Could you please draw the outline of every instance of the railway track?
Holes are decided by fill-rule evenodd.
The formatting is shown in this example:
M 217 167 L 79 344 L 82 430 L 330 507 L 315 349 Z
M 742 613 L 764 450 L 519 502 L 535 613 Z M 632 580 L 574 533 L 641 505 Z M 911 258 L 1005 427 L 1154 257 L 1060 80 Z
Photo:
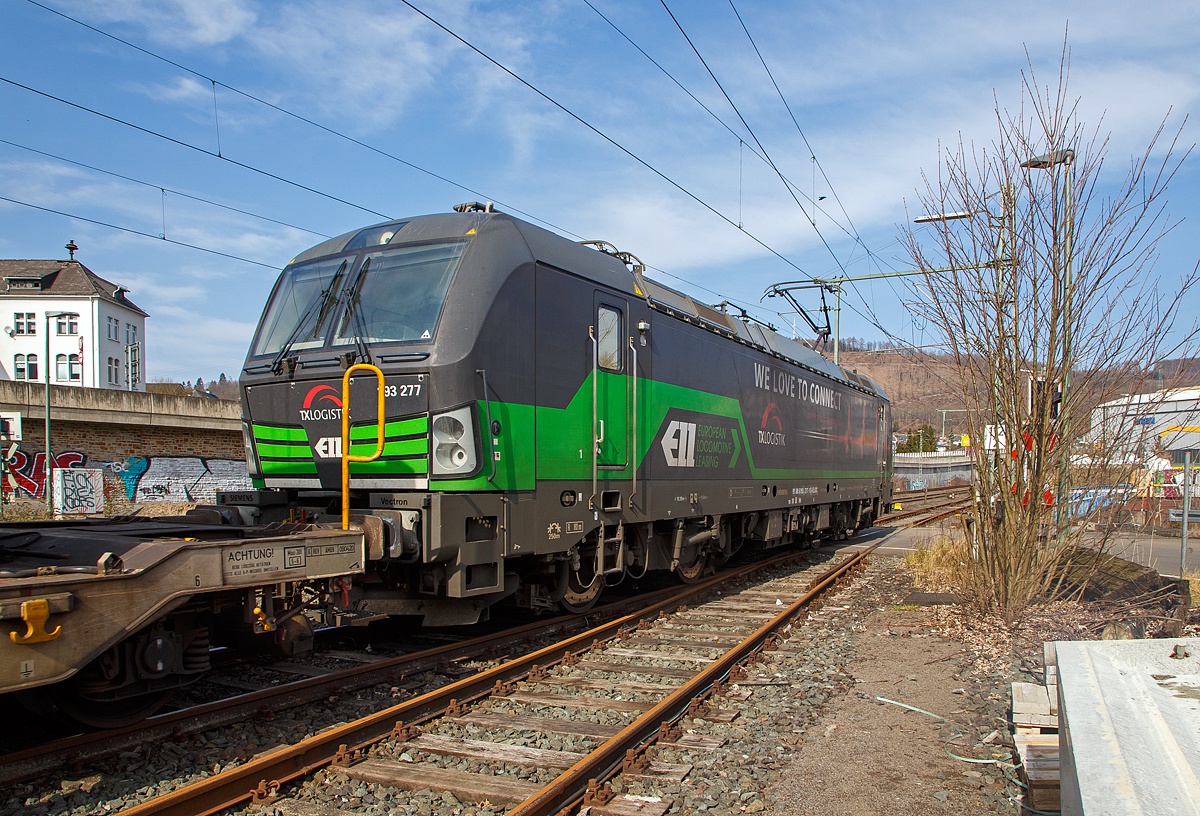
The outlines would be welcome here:
M 912 527 L 925 527 L 970 509 L 972 496 L 971 488 L 966 486 L 950 486 L 926 490 L 897 492 L 893 494 L 894 502 L 904 509 L 885 514 L 878 519 L 877 525 L 890 525 L 903 522 L 901 526 Z M 912 507 L 912 503 L 917 503 L 917 507 Z
M 513 627 L 471 639 L 455 639 L 446 644 L 387 659 L 377 659 L 366 653 L 344 655 L 362 662 L 340 671 L 321 671 L 309 661 L 291 661 L 288 670 L 307 675 L 303 679 L 282 683 L 155 716 L 129 726 L 68 736 L 0 756 L 0 788 L 60 771 L 74 771 L 88 764 L 162 740 L 176 740 L 264 716 L 271 717 L 288 710 L 379 685 L 400 683 L 421 673 L 432 672 L 455 680 L 475 671 L 461 663 L 474 660 L 492 661 L 512 650 L 529 650 L 538 640 L 581 631 L 596 622 L 614 619 L 680 593 L 678 585 L 631 596 L 594 608 L 585 615 L 566 615 Z M 745 570 L 730 570 L 705 582 L 702 587 L 714 586 Z M 231 678 L 219 677 L 212 682 L 238 687 Z M 303 657 L 320 660 L 331 652 L 315 652 Z M 268 670 L 281 668 L 282 662 L 265 666 Z M 256 664 L 237 664 L 241 667 L 265 668 Z
M 748 663 L 778 645 L 817 599 L 862 567 L 868 549 L 831 568 L 811 567 L 804 573 L 726 592 L 731 583 L 744 582 L 752 573 L 778 569 L 796 554 L 769 559 L 674 593 L 650 605 L 395 706 L 332 729 L 126 810 L 132 816 L 199 816 L 247 802 L 276 800 L 287 784 L 320 770 L 398 789 L 444 790 L 460 801 L 487 800 L 523 816 L 554 813 L 583 802 L 596 814 L 663 813 L 665 808 L 640 799 L 626 800 L 604 785 L 618 775 L 668 786 L 688 772 L 683 762 L 655 762 L 647 750 L 652 743 L 681 752 L 710 750 L 715 746 L 681 733 L 675 726 L 681 717 L 729 719 L 737 712 L 708 709 L 703 701 L 744 677 Z M 548 734 L 573 739 L 574 751 L 531 747 Z M 474 773 L 454 768 L 466 757 L 483 772 Z M 688 608 L 704 596 L 720 592 L 719 598 Z
M 945 487 L 915 489 L 917 490 L 894 491 L 892 495 L 894 502 L 901 503 L 906 503 L 912 501 L 933 498 L 935 499 L 950 494 L 970 490 L 970 487 L 960 486 L 943 486 Z
M 878 522 L 884 524 L 934 514 L 939 514 L 944 511 L 952 512 L 969 504 L 969 498 L 960 498 L 930 506 L 895 512 L 882 516 Z
M 971 500 L 968 498 L 960 501 L 948 504 L 936 512 L 932 512 L 925 516 L 917 519 L 912 522 L 911 526 L 916 527 L 925 527 L 930 526 L 938 522 L 961 514 L 971 508 Z

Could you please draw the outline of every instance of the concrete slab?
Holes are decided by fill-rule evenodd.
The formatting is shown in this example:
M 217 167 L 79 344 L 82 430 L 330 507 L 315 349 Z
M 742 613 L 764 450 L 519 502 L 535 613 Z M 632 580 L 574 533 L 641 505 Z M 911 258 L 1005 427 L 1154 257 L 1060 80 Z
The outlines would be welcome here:
M 1119 814 L 1184 814 L 1200 816 L 1200 638 L 1123 641 L 1056 642 L 1062 811 L 1065 816 L 1115 816 Z

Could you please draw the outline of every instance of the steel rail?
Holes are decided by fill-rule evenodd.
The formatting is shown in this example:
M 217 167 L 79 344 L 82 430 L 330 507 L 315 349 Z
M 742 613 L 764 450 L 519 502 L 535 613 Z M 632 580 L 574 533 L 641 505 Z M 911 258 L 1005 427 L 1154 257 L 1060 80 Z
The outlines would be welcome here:
M 621 630 L 700 596 L 725 583 L 769 569 L 806 555 L 804 551 L 785 554 L 739 568 L 687 587 L 665 599 L 571 637 L 355 721 L 319 733 L 296 744 L 263 755 L 235 767 L 121 811 L 129 816 L 206 816 L 251 799 L 258 801 L 270 797 L 282 784 L 331 764 L 337 758 L 354 754 L 404 728 L 432 719 L 459 705 L 488 696 L 498 684 L 515 682 L 527 676 L 535 667 L 555 664 L 568 654 L 584 653 L 596 644 L 617 637 Z
M 155 742 L 178 739 L 239 722 L 324 700 L 330 695 L 351 692 L 385 682 L 394 682 L 410 675 L 439 668 L 448 662 L 479 657 L 542 637 L 589 626 L 594 622 L 628 614 L 643 605 L 678 594 L 678 587 L 673 586 L 601 605 L 582 615 L 565 615 L 533 622 L 497 632 L 311 678 L 307 678 L 157 716 L 129 726 L 68 737 L 0 756 L 0 788 L 58 771 L 79 769 L 83 765 Z M 788 557 L 799 557 L 803 553 L 791 553 Z M 709 581 L 724 579 L 723 573 Z
M 813 581 L 806 592 L 772 620 L 766 623 L 743 641 L 600 746 L 520 805 L 507 812 L 507 816 L 550 816 L 575 805 L 591 791 L 599 794 L 598 786 L 619 771 L 624 763 L 654 738 L 661 726 L 674 722 L 684 715 L 694 700 L 704 697 L 743 661 L 765 647 L 775 635 L 775 631 L 790 622 L 814 599 L 863 563 L 869 553 L 878 547 L 879 543 L 854 554 Z
M 879 523 L 891 521 L 896 521 L 910 517 L 928 514 L 932 512 L 948 508 L 957 508 L 968 502 L 968 498 L 958 499 L 948 502 L 927 507 L 913 509 L 890 514 L 883 515 L 877 520 Z
M 934 514 L 927 518 L 921 519 L 913 523 L 913 527 L 924 527 L 951 516 L 960 513 L 964 510 L 968 509 L 970 504 L 969 500 L 965 500 L 939 513 Z

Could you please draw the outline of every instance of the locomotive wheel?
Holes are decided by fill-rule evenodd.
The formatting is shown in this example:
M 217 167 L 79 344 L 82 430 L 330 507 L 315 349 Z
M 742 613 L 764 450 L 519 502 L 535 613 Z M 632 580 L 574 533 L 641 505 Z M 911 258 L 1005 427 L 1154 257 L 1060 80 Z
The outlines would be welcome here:
M 571 571 L 566 591 L 559 603 L 566 613 L 579 614 L 587 611 L 595 604 L 601 593 L 605 583 L 599 575 L 593 574 L 590 583 L 585 584 L 578 571 Z
M 678 580 L 684 584 L 692 584 L 699 580 L 709 563 L 708 557 L 697 548 L 685 548 L 681 555 L 680 564 L 675 568 L 674 573 Z
M 727 563 L 730 559 L 740 551 L 742 544 L 739 540 L 730 550 L 728 554 L 722 553 L 714 553 L 712 560 L 712 565 L 715 567 L 720 567 Z
M 175 689 L 151 693 L 118 700 L 97 700 L 83 696 L 67 684 L 54 689 L 52 698 L 55 706 L 70 718 L 84 725 L 100 729 L 118 728 L 134 724 L 154 714 L 173 696 Z

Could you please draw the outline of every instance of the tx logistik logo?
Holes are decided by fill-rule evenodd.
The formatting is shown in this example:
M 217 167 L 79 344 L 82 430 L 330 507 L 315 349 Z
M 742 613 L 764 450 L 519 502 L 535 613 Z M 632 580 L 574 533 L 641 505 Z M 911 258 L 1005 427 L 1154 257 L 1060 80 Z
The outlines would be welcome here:
M 306 395 L 299 413 L 301 421 L 341 420 L 342 402 L 335 388 L 327 384 L 313 386 Z M 313 407 L 314 403 L 322 402 L 328 402 L 337 407 Z M 327 391 L 332 393 L 323 393 Z
M 341 437 L 326 437 L 318 440 L 314 446 L 314 451 L 318 457 L 327 459 L 334 458 L 341 458 L 342 452 L 342 441 Z
M 673 467 L 695 467 L 695 449 L 697 424 L 679 421 L 670 421 L 661 441 L 661 446 L 663 450 L 667 465 Z
M 758 440 L 760 444 L 779 446 L 785 445 L 785 436 L 777 405 L 773 402 L 768 405 L 764 411 L 758 434 Z M 770 423 L 773 421 L 776 430 L 770 430 Z

